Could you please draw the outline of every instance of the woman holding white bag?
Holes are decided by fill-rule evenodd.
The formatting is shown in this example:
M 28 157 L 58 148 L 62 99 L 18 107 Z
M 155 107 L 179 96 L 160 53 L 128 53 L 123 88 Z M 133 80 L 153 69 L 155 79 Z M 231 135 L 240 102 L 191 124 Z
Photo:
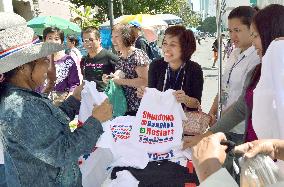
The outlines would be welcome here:
M 195 52 L 196 48 L 196 43 L 193 32 L 190 30 L 186 30 L 185 26 L 172 26 L 166 29 L 164 38 L 163 40 L 162 49 L 164 56 L 164 58 L 156 60 L 150 64 L 148 75 L 149 79 L 148 83 L 148 87 L 157 89 L 161 91 L 164 91 L 168 89 L 173 89 L 177 91 L 174 94 L 178 102 L 183 104 L 187 109 L 191 110 L 195 110 L 200 107 L 201 100 L 203 87 L 203 73 L 201 67 L 198 63 L 191 61 L 191 55 Z M 144 87 L 140 87 L 137 93 L 139 97 L 143 97 L 144 91 L 145 91 Z

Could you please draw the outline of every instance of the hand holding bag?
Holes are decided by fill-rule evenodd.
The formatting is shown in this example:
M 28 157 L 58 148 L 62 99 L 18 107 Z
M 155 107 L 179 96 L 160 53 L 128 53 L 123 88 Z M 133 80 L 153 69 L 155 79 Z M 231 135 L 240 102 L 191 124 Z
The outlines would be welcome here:
M 124 92 L 121 86 L 116 84 L 115 84 L 113 80 L 110 80 L 105 90 L 105 94 L 108 96 L 109 100 L 113 107 L 113 117 L 123 116 L 126 113 L 127 109 L 127 102 L 125 97 Z

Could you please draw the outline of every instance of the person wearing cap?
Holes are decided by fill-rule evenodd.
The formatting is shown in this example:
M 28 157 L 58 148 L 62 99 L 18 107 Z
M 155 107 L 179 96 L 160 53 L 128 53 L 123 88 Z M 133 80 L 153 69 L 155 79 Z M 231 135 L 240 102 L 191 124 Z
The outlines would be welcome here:
M 82 58 L 82 54 L 81 53 L 77 47 L 79 46 L 79 41 L 77 37 L 78 36 L 72 35 L 68 35 L 66 39 L 66 43 L 68 48 L 67 53 L 69 55 L 75 60 L 78 71 L 78 75 L 81 83 L 83 79 L 83 78 L 80 67 L 80 63 Z
M 98 139 L 103 132 L 101 123 L 111 118 L 112 114 L 112 108 L 108 101 L 103 102 L 100 106 L 94 107 L 92 114 L 83 125 L 72 133 L 69 128 L 69 123 L 74 117 L 79 110 L 80 105 L 81 93 L 83 85 L 79 86 L 74 90 L 73 94 L 64 101 L 60 107 L 54 106 L 50 100 L 44 95 L 33 91 L 45 81 L 49 65 L 49 60 L 47 56 L 64 49 L 61 44 L 49 42 L 40 43 L 35 39 L 33 30 L 27 26 L 27 22 L 19 15 L 12 13 L 0 12 L 0 72 L 1 76 L 0 91 L 0 139 L 3 145 L 6 178 L 7 186 L 16 187 L 28 187 L 32 186 L 43 187 L 73 187 L 82 186 L 81 174 L 78 165 L 78 159 L 80 155 L 90 153 L 93 149 Z
M 142 35 L 141 28 L 141 24 L 139 22 L 135 21 L 130 21 L 128 24 L 130 25 L 132 30 L 133 30 L 135 37 L 135 48 L 143 50 L 148 56 L 151 60 L 151 49 L 149 45 L 149 43 L 146 38 Z

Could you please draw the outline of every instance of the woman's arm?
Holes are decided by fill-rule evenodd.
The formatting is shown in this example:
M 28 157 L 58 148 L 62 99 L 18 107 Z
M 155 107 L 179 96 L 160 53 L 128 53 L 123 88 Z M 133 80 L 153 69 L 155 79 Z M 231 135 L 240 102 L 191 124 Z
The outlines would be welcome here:
M 211 115 L 217 116 L 215 115 L 217 115 L 218 107 L 218 94 L 217 94 L 214 99 L 213 103 L 208 114 Z
M 235 147 L 234 151 L 237 153 L 244 154 L 245 157 L 250 158 L 251 158 L 257 155 L 258 154 L 265 154 L 270 156 L 274 159 L 277 159 L 284 160 L 284 140 L 276 139 L 265 139 L 261 140 L 254 140 L 256 141 L 246 143 Z
M 150 60 L 145 52 L 141 51 L 143 50 L 135 49 L 137 50 L 134 57 L 130 59 L 136 66 L 135 70 L 138 76 L 137 78 L 131 79 L 125 79 L 115 78 L 113 79 L 116 84 L 129 86 L 130 87 L 136 87 L 147 86 L 148 82 L 148 64 L 150 64 Z
M 56 111 L 58 109 L 48 106 L 44 101 L 32 99 L 30 100 L 26 100 L 23 106 L 23 114 L 15 114 L 13 117 L 14 121 L 13 125 L 8 125 L 3 128 L 3 133 L 5 133 L 6 137 L 12 141 L 19 143 L 26 150 L 35 157 L 46 163 L 56 167 L 62 167 L 71 162 L 75 162 L 81 155 L 91 153 L 98 139 L 103 132 L 103 129 L 101 123 L 111 118 L 112 112 L 110 104 L 106 101 L 100 105 L 93 109 L 92 115 L 84 122 L 83 126 L 77 129 L 73 132 L 71 132 L 68 125 L 69 121 L 61 113 Z
M 138 76 L 138 78 L 130 79 L 125 79 L 115 78 L 113 79 L 116 84 L 129 86 L 130 87 L 136 87 L 147 86 L 148 82 L 148 66 L 137 66 L 135 70 Z

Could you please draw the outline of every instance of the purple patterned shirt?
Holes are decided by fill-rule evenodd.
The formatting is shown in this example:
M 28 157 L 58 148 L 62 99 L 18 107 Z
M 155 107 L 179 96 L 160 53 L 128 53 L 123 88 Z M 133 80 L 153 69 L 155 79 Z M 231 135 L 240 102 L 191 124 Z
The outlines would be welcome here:
M 78 72 L 76 64 L 74 60 L 71 56 L 67 55 L 64 56 L 64 57 L 54 62 L 55 63 L 56 71 L 56 81 L 54 89 L 54 91 L 60 92 L 73 91 L 75 87 L 79 85 L 80 83 Z

